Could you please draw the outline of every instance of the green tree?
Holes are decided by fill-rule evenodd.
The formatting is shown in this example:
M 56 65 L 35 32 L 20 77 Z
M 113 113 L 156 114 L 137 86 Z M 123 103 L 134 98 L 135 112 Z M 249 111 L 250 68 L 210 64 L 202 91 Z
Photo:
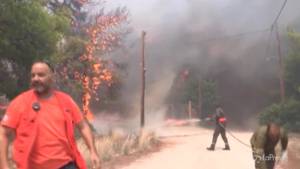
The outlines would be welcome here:
M 219 98 L 217 94 L 216 87 L 216 82 L 212 80 L 206 79 L 202 74 L 203 78 L 197 68 L 190 65 L 183 65 L 174 81 L 168 97 L 166 102 L 173 107 L 175 108 L 169 111 L 175 111 L 170 113 L 175 114 L 175 116 L 180 117 L 189 101 L 191 101 L 193 107 L 196 111 L 200 112 L 199 107 L 200 101 L 202 102 L 201 111 L 202 113 L 200 118 L 205 117 L 213 112 L 214 112 L 214 108 Z M 200 98 L 200 93 L 201 95 L 201 101 Z M 201 77 L 203 80 L 200 80 Z
M 1 81 L 1 85 L 7 86 L 10 80 L 16 81 L 15 85 L 8 87 L 14 89 L 14 93 L 8 93 L 8 91 L 0 91 L 9 95 L 7 96 L 13 97 L 18 92 L 23 90 L 28 87 L 28 74 L 32 61 L 39 59 L 46 59 L 50 60 L 56 54 L 57 50 L 58 42 L 63 38 L 63 34 L 69 30 L 69 24 L 67 19 L 51 13 L 45 8 L 42 5 L 39 1 L 29 0 L 25 1 L 2 1 L 0 5 L 0 63 L 8 68 L 2 71 L 0 76 L 9 76 L 9 80 Z
M 300 116 L 299 112 L 300 108 L 300 101 L 294 100 L 295 99 L 290 99 L 285 102 L 286 103 L 274 104 L 268 107 L 259 115 L 260 123 L 262 124 L 266 124 L 269 122 L 276 122 L 281 124 L 286 128 L 292 131 L 300 131 Z
M 216 92 L 216 82 L 212 80 L 206 80 L 202 82 L 202 102 L 203 108 L 202 106 L 203 117 L 205 117 L 210 114 L 214 113 L 216 104 L 217 104 L 219 98 Z
M 287 83 L 287 90 L 288 92 L 287 99 L 284 103 L 274 104 L 268 107 L 259 115 L 259 119 L 261 124 L 265 124 L 271 121 L 279 122 L 288 129 L 294 131 L 300 131 L 300 113 L 299 115 L 300 107 L 300 78 L 299 74 L 300 70 L 300 34 L 288 27 L 289 49 L 289 54 L 285 60 L 285 79 Z
M 297 98 L 300 99 L 300 78 L 299 74 L 300 70 L 300 34 L 291 29 L 288 30 L 288 35 L 290 42 L 289 46 L 290 48 L 290 53 L 286 59 L 285 62 L 285 77 L 287 84 L 289 95 Z

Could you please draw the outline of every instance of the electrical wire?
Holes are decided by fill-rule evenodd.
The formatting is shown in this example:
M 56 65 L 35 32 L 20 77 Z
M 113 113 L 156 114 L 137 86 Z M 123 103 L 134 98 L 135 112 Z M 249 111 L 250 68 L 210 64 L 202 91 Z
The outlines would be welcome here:
M 287 0 L 285 0 L 283 3 L 281 8 L 276 17 L 271 26 L 271 30 L 273 30 L 273 28 L 276 24 L 284 9 L 287 3 Z
M 271 27 L 269 28 L 257 30 L 241 33 L 236 34 L 232 35 L 224 36 L 216 38 L 207 39 L 200 42 L 200 43 L 205 42 L 220 40 L 235 38 L 238 38 L 259 33 L 261 33 L 265 32 L 270 31 L 270 35 L 271 36 L 275 26 L 283 11 L 286 6 L 287 2 L 287 0 L 285 0 L 282 5 L 279 11 L 271 25 Z M 269 37 L 269 39 L 270 39 L 272 38 Z M 269 41 L 271 41 L 269 40 L 267 40 Z M 268 46 L 267 48 L 269 48 Z
M 231 35 L 223 36 L 215 38 L 206 39 L 202 41 L 200 41 L 200 43 L 213 41 L 222 40 L 230 39 L 239 38 L 246 36 L 247 36 L 260 33 L 267 32 L 271 30 L 271 28 L 265 28 L 267 29 L 252 30 L 254 31 L 245 32 Z

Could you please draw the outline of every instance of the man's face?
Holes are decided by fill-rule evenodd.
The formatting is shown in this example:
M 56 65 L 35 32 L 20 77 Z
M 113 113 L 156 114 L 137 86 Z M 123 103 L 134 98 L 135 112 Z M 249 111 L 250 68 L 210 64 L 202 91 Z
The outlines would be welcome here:
M 31 86 L 37 94 L 47 94 L 49 91 L 51 87 L 52 83 L 52 73 L 48 65 L 44 63 L 36 62 L 38 63 L 34 63 L 31 70 Z

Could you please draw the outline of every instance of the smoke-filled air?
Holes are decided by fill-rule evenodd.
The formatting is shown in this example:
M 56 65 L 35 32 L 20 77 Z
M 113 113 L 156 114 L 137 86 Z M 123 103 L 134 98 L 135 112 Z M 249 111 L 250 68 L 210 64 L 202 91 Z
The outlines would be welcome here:
M 142 1 L 133 0 L 125 1 L 108 1 L 108 6 L 121 5 L 125 6 L 129 9 L 131 32 L 127 35 L 125 46 L 113 58 L 128 64 L 128 75 L 123 94 L 124 99 L 131 105 L 131 110 L 138 114 L 140 109 L 141 73 L 141 32 L 146 31 L 145 44 L 146 86 L 145 106 L 146 116 L 157 117 L 156 112 L 163 118 L 162 112 L 168 113 L 168 105 L 166 101 L 172 92 L 179 92 L 171 89 L 182 70 L 192 68 L 199 79 L 208 78 L 216 83 L 216 93 L 219 98 L 217 102 L 223 106 L 232 120 L 238 122 L 255 116 L 267 105 L 274 101 L 279 100 L 278 53 L 276 35 L 275 31 L 269 31 L 275 27 L 274 23 L 283 2 L 270 0 L 263 1 L 259 0 L 250 1 L 236 0 L 186 0 L 160 1 L 156 0 Z M 294 0 L 289 2 L 278 20 L 278 25 L 281 41 L 287 41 L 287 27 L 299 28 L 300 13 L 297 8 L 300 2 Z M 281 52 L 284 57 L 288 55 L 288 46 L 281 45 Z
M 0 169 L 38 169 L 72 169 L 200 169 L 300 169 L 300 75 L 300 0 L 21 0 L 0 0 Z

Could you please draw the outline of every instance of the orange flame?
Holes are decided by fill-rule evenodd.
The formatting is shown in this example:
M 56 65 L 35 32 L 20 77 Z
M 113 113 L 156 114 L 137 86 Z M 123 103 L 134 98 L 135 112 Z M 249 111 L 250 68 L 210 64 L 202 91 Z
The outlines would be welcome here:
M 114 43 L 118 43 L 119 39 L 117 35 L 116 35 L 110 30 L 116 27 L 118 24 L 127 19 L 127 16 L 115 15 L 117 16 L 99 16 L 96 20 L 96 24 L 85 30 L 91 40 L 88 43 L 85 47 L 85 53 L 80 57 L 80 61 L 87 61 L 90 66 L 92 73 L 84 75 L 82 79 L 81 79 L 84 91 L 82 98 L 83 104 L 83 110 L 85 115 L 88 120 L 92 120 L 95 118 L 89 108 L 90 100 L 93 94 L 97 95 L 96 91 L 102 83 L 103 81 L 107 82 L 109 86 L 112 84 L 112 79 L 113 75 L 112 72 L 105 68 L 101 59 L 97 58 L 94 54 L 96 50 L 100 50 L 104 53 L 106 51 L 111 51 Z M 83 3 L 87 2 L 87 0 L 78 0 Z M 79 76 L 77 71 L 75 73 L 75 78 Z M 96 98 L 97 102 L 99 99 L 97 96 Z
M 90 81 L 88 76 L 83 76 L 82 81 L 83 87 L 83 91 L 84 91 L 82 99 L 83 105 L 83 110 L 87 119 L 89 120 L 93 120 L 94 118 L 93 114 L 91 112 L 88 107 L 90 102 L 91 97 L 90 93 L 89 84 Z

